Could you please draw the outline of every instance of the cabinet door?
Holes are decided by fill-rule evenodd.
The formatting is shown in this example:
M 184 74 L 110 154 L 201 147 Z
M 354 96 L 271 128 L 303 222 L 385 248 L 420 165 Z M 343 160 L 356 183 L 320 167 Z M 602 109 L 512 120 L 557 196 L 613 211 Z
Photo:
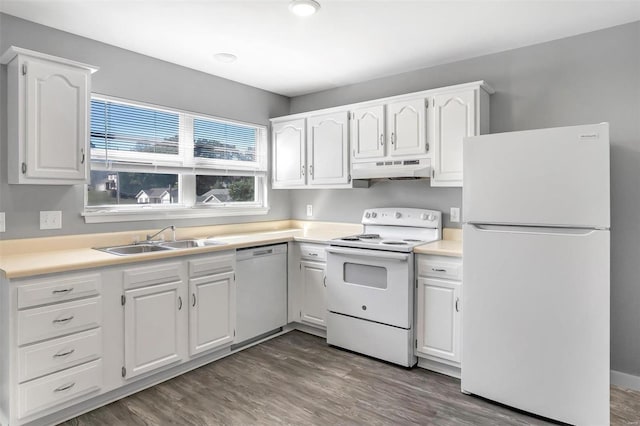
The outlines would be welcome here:
M 351 140 L 353 156 L 353 160 L 366 159 L 372 159 L 384 157 L 385 153 L 384 105 L 357 109 L 353 111 L 351 133 L 352 138 Z
M 466 90 L 460 92 L 438 95 L 434 96 L 433 121 L 433 150 L 434 154 L 432 186 L 462 186 L 463 156 L 463 137 L 477 135 L 475 99 L 475 90 Z
M 399 156 L 421 154 L 426 154 L 426 116 L 425 112 L 426 108 L 425 101 L 423 98 L 414 100 L 394 102 L 387 105 L 387 136 L 389 140 L 389 154 L 392 156 Z
M 326 326 L 326 312 L 327 308 L 326 297 L 326 264 L 322 263 L 301 261 L 302 281 L 302 292 L 301 297 L 302 301 L 301 312 L 301 321 L 324 327 Z
M 274 188 L 283 188 L 304 186 L 306 174 L 305 165 L 305 119 L 299 119 L 273 124 L 273 134 L 272 138 L 273 150 L 273 179 L 272 183 Z
M 86 161 L 88 134 L 87 126 L 89 95 L 89 80 L 90 76 L 89 71 L 68 66 L 35 59 L 29 59 L 24 62 L 26 66 L 24 102 L 25 121 L 24 136 L 25 164 L 22 170 L 27 178 L 42 179 L 60 179 L 84 182 L 86 178 Z
M 186 305 L 179 296 L 180 281 L 145 287 L 125 291 L 124 315 L 125 357 L 126 379 L 131 378 L 181 360 L 182 356 L 179 334 L 180 326 L 183 320 L 182 312 Z
M 416 331 L 417 335 L 417 349 L 419 353 L 460 363 L 460 332 L 461 286 L 460 282 L 436 279 L 428 279 L 420 278 L 418 282 L 418 319 Z
M 233 272 L 214 275 L 189 280 L 190 299 L 189 304 L 189 352 L 192 356 L 199 353 L 231 344 L 234 340 L 236 316 L 236 286 Z
M 308 183 L 313 185 L 349 184 L 349 170 L 348 115 L 346 111 L 307 118 L 307 147 Z

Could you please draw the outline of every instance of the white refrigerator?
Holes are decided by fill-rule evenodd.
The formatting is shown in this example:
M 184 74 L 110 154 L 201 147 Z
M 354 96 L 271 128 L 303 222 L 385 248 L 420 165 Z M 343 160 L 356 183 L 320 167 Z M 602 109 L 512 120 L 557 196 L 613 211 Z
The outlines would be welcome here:
M 556 420 L 578 425 L 609 425 L 610 237 L 609 123 L 600 124 L 486 135 L 464 139 L 463 226 L 463 272 L 462 391 Z

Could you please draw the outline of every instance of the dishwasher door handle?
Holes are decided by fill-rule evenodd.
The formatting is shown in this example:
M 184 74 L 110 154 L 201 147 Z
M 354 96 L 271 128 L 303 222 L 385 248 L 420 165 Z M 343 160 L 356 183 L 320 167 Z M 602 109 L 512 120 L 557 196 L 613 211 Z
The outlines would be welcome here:
M 267 249 L 269 250 L 264 250 L 254 251 L 252 254 L 253 257 L 259 256 L 273 254 L 273 249 Z

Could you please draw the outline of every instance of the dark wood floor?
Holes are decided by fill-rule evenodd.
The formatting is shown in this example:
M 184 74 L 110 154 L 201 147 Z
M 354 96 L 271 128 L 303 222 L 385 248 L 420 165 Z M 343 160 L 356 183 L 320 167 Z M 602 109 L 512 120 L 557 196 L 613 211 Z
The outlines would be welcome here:
M 409 424 L 432 425 L 543 425 L 547 422 L 474 397 L 461 394 L 459 380 L 417 368 L 409 370 L 327 346 L 325 340 L 299 332 L 286 334 L 71 420 L 64 425 L 251 425 L 287 424 L 304 425 L 364 424 L 371 425 L 394 425 Z M 640 424 L 640 393 L 612 388 L 612 424 Z

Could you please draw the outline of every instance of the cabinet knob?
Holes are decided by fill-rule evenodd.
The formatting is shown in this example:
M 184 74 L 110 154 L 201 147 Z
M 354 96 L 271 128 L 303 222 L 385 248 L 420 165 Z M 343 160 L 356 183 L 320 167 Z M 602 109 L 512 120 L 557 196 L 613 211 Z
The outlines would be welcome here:
M 459 309 L 459 303 L 460 299 L 458 298 L 456 298 L 455 307 L 456 312 L 457 312 L 461 311 Z
M 192 305 L 192 307 L 195 307 L 196 305 L 196 296 L 194 292 L 192 295 L 193 300 Z

